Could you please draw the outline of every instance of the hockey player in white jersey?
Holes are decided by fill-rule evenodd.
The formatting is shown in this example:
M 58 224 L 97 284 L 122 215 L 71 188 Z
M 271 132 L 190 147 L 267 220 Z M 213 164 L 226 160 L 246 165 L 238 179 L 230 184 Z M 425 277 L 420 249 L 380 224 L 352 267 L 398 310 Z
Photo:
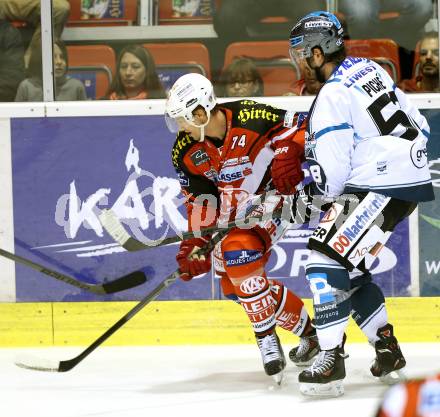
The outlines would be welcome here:
M 376 356 L 371 368 L 371 374 L 382 379 L 390 378 L 406 364 L 391 325 L 388 321 L 383 292 L 373 281 L 369 270 L 375 258 L 397 224 L 414 210 L 418 202 L 432 200 L 434 196 L 427 161 L 426 143 L 430 132 L 427 121 L 396 86 L 383 68 L 369 59 L 346 56 L 341 25 L 335 16 L 326 12 L 315 12 L 305 16 L 293 27 L 290 37 L 290 57 L 315 70 L 318 80 L 325 82 L 312 105 L 309 113 L 305 147 L 306 155 L 314 181 L 297 194 L 293 215 L 303 216 L 319 208 L 327 211 L 309 241 L 308 246 L 312 251 L 306 270 L 306 276 L 313 294 L 316 328 L 321 351 L 311 367 L 299 374 L 300 390 L 304 395 L 342 395 L 345 370 L 343 343 L 344 331 L 351 315 L 375 349 Z M 316 197 L 322 196 L 318 205 Z

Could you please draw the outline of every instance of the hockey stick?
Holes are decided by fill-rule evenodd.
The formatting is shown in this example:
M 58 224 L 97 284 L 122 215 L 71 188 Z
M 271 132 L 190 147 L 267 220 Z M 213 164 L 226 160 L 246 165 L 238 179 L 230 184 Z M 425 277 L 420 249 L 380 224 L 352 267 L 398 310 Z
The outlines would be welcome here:
M 76 287 L 101 295 L 110 294 L 121 291 L 143 284 L 146 280 L 145 274 L 141 271 L 137 271 L 133 272 L 109 282 L 102 284 L 89 284 L 80 281 L 72 277 L 48 268 L 20 256 L 14 254 L 0 248 L 0 255 L 13 261 L 24 265 L 51 277 Z
M 28 355 L 22 355 L 16 359 L 15 364 L 20 367 L 32 370 L 54 372 L 65 372 L 71 370 L 77 365 L 134 316 L 161 293 L 165 289 L 175 282 L 178 278 L 180 274 L 178 270 L 171 274 L 153 290 L 147 295 L 134 307 L 82 352 L 77 356 L 71 359 L 62 361 L 57 361 L 39 358 Z M 221 231 L 210 240 L 206 246 L 198 251 L 200 255 L 208 252 L 229 232 L 225 231 Z
M 129 235 L 128 233 L 113 211 L 103 209 L 99 216 L 99 219 L 103 227 L 115 241 L 121 245 L 125 249 L 130 252 L 134 252 L 171 244 L 197 236 L 200 236 L 216 232 L 220 230 L 224 230 L 228 231 L 236 227 L 243 228 L 249 228 L 255 226 L 260 222 L 269 220 L 273 218 L 291 219 L 290 210 L 288 204 L 284 204 L 282 208 L 274 210 L 272 213 L 257 217 L 252 216 L 244 219 L 240 219 L 224 224 L 219 224 L 196 231 L 188 232 L 182 232 L 180 237 L 179 235 L 157 240 L 151 240 L 148 244 L 144 243 Z

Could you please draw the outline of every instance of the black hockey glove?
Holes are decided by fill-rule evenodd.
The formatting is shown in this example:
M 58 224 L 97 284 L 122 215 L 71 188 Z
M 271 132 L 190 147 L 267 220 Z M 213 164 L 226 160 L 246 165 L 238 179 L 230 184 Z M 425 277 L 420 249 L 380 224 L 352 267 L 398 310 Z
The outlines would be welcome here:
M 321 195 L 313 193 L 313 183 L 310 183 L 304 186 L 298 185 L 297 188 L 298 191 L 293 196 L 291 208 L 291 223 L 301 224 L 308 223 L 312 218 L 315 219 L 319 216 L 322 211 L 326 211 L 331 205 L 329 201 L 324 199 Z

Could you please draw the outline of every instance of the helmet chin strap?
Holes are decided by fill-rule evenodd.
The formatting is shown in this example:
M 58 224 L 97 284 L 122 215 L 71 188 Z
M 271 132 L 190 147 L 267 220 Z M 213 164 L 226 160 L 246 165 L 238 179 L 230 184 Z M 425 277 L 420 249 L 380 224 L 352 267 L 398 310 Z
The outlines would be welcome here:
M 193 126 L 200 128 L 200 137 L 199 142 L 203 142 L 205 138 L 205 126 L 207 126 L 210 121 L 210 117 L 211 115 L 210 111 L 205 113 L 207 113 L 207 120 L 204 124 L 200 125 L 196 125 L 192 123 L 190 123 L 194 125 Z

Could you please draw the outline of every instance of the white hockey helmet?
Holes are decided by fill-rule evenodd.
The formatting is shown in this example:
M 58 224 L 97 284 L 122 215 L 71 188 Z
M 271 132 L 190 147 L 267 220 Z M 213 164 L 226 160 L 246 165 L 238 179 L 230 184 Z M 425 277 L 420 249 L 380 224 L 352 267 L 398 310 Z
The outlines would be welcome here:
M 182 117 L 185 121 L 193 126 L 202 128 L 208 124 L 210 119 L 210 113 L 216 104 L 216 99 L 212 83 L 207 78 L 200 74 L 196 73 L 190 73 L 182 76 L 177 80 L 169 91 L 165 109 L 165 117 L 167 126 L 171 132 L 177 132 L 179 129 L 178 119 Z M 193 111 L 200 106 L 203 108 L 207 115 L 207 120 L 203 125 L 197 124 L 194 120 Z

